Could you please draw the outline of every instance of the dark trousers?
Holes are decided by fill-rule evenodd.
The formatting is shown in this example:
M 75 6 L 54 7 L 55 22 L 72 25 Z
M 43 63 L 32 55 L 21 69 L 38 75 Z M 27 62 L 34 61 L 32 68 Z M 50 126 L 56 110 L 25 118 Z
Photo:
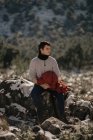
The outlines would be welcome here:
M 39 118 L 43 116 L 42 115 L 44 111 L 42 107 L 43 103 L 43 99 L 42 94 L 44 91 L 47 91 L 51 94 L 49 95 L 55 96 L 57 103 L 60 115 L 63 116 L 64 114 L 64 95 L 61 93 L 57 93 L 57 91 L 43 89 L 42 87 L 36 84 L 35 84 L 31 92 L 31 96 L 33 100 L 35 107 L 36 105 L 37 110 L 37 114 Z

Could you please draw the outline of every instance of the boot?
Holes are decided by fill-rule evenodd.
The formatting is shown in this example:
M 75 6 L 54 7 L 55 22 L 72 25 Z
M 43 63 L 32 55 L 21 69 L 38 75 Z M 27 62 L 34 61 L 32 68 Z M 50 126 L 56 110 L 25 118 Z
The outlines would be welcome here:
M 38 107 L 36 112 L 37 114 L 37 120 L 39 124 L 43 123 L 44 122 L 46 118 L 45 117 L 44 108 L 42 107 L 43 108 L 39 107 Z
M 67 119 L 65 114 L 61 116 L 60 119 L 61 121 L 67 124 L 71 124 L 72 123 L 67 120 L 69 119 Z

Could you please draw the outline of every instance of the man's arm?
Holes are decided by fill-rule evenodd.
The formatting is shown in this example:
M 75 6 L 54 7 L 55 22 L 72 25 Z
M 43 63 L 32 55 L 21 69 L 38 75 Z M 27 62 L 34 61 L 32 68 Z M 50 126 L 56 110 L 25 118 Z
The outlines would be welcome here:
M 30 63 L 29 70 L 29 77 L 28 77 L 30 81 L 34 82 L 32 83 L 37 83 L 36 72 L 35 61 L 32 59 Z
M 56 59 L 54 59 L 53 66 L 53 70 L 56 74 L 58 77 L 59 80 L 61 77 L 61 73 L 59 69 L 58 63 L 57 63 Z

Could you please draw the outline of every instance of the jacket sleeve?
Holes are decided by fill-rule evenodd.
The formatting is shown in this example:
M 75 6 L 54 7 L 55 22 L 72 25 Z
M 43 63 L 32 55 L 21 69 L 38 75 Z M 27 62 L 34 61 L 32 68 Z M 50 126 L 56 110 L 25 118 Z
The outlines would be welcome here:
M 59 69 L 58 63 L 57 63 L 56 59 L 54 59 L 53 66 L 53 71 L 57 74 L 58 78 L 61 77 L 61 73 Z
M 34 80 L 38 79 L 36 78 L 36 74 L 35 61 L 33 61 L 33 58 L 30 63 L 29 70 L 29 80 L 33 82 L 33 80 Z

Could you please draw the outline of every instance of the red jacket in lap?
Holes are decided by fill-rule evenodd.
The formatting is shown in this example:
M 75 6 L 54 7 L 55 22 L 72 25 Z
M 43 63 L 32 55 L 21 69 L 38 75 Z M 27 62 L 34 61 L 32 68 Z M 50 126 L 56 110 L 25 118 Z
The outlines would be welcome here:
M 44 72 L 39 79 L 38 77 L 37 80 L 37 84 L 41 85 L 42 84 L 47 83 L 50 87 L 50 89 L 55 90 L 59 93 L 67 93 L 68 89 L 68 87 L 62 80 L 61 83 L 58 83 L 58 78 L 56 74 L 54 73 L 56 72 L 50 71 L 46 71 L 48 72 Z M 61 86 L 60 87 L 60 85 L 61 85 Z

